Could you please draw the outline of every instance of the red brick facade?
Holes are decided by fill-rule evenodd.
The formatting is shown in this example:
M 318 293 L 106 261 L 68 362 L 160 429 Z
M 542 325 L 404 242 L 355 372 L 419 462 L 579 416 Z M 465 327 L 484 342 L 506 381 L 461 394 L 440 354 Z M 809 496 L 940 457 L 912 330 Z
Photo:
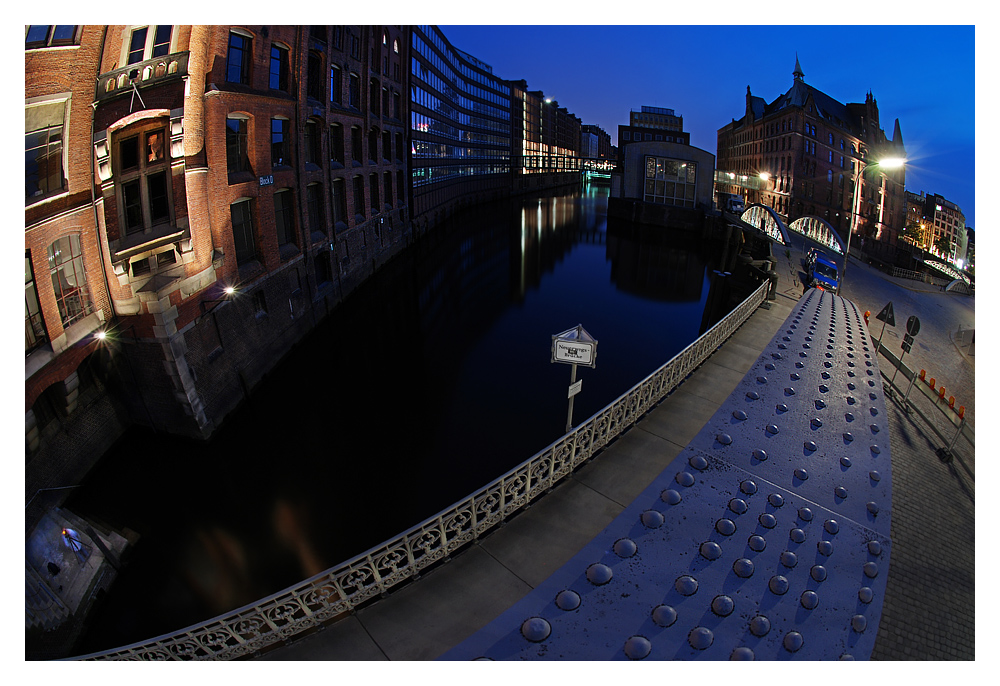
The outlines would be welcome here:
M 132 391 L 131 420 L 194 436 L 207 436 L 237 402 L 248 380 L 258 378 L 333 305 L 409 242 L 407 159 L 409 44 L 404 26 L 86 26 L 25 28 L 26 134 L 50 141 L 26 167 L 25 249 L 32 271 L 26 271 L 26 425 L 29 460 L 44 448 L 44 422 L 54 414 L 34 407 L 46 389 L 58 384 L 75 387 L 74 370 L 94 351 Z M 70 265 L 84 276 L 89 309 L 66 326 L 50 273 L 48 247 L 64 236 L 79 237 L 81 257 Z M 232 172 L 233 150 L 244 151 L 247 170 Z M 56 153 L 61 161 L 62 187 L 54 183 Z M 287 126 L 279 142 L 272 135 L 274 121 Z M 63 291 L 82 280 L 74 270 Z M 352 128 L 361 134 L 355 157 Z M 231 298 L 223 292 L 227 285 L 238 289 Z

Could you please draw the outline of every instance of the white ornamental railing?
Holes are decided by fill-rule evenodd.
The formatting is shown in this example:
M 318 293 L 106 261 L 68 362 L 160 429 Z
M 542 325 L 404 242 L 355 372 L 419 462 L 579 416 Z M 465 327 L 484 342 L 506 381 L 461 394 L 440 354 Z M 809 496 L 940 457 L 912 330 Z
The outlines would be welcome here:
M 422 571 L 487 533 L 493 527 L 539 497 L 646 414 L 718 348 L 766 299 L 770 282 L 765 282 L 732 312 L 661 367 L 562 438 L 465 499 L 391 539 L 350 560 L 273 595 L 200 624 L 128 646 L 74 658 L 84 660 L 217 660 L 243 657 L 342 615 L 367 601 L 383 595 L 402 582 L 419 577 Z

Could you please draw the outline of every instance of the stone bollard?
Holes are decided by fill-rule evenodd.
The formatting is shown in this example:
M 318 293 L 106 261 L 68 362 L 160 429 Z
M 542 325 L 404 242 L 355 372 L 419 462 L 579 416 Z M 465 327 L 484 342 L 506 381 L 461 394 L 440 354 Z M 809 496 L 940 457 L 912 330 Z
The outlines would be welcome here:
M 778 273 L 773 269 L 767 272 L 767 276 L 770 282 L 770 287 L 768 293 L 768 300 L 772 301 L 776 300 L 776 296 L 778 281 Z

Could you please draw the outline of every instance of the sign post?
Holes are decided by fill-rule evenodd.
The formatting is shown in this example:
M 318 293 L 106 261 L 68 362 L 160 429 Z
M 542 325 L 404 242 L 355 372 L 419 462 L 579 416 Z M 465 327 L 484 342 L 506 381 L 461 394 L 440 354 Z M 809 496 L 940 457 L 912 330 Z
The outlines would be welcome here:
M 572 430 L 572 420 L 575 395 L 579 393 L 582 388 L 582 380 L 577 381 L 577 365 L 584 365 L 592 368 L 596 366 L 596 353 L 597 341 L 580 324 L 576 327 L 552 336 L 551 362 L 571 364 L 571 372 L 570 385 L 568 391 L 568 407 L 566 429 L 566 434 Z
M 883 326 L 877 344 L 877 349 L 881 348 L 882 337 L 885 330 L 886 324 L 895 327 L 894 313 L 893 308 L 892 301 L 889 301 L 887 305 L 876 315 L 876 319 L 883 321 Z
M 899 365 L 896 369 L 890 382 L 890 388 L 894 388 L 894 381 L 900 366 L 902 366 L 902 360 L 906 353 L 910 351 L 914 337 L 919 331 L 921 321 L 914 315 L 908 318 L 906 326 L 906 332 L 901 346 L 902 352 L 899 359 Z

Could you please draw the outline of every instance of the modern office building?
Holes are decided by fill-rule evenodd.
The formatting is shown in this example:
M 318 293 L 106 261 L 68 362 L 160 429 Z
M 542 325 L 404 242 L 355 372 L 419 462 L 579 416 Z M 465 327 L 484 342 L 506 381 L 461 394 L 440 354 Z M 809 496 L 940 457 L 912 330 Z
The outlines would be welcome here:
M 576 182 L 579 178 L 580 162 L 581 120 L 541 91 L 530 91 L 525 80 L 510 82 L 512 106 L 512 156 L 513 190 L 516 194 Z
M 591 155 L 592 147 L 585 150 L 583 142 L 581 142 L 580 157 L 585 158 L 595 158 L 603 160 L 611 160 L 615 159 L 612 152 L 611 136 L 600 127 L 596 125 L 588 124 L 581 125 L 581 141 L 588 140 L 588 146 L 596 146 L 596 154 Z
M 493 73 L 490 66 L 451 45 L 437 26 L 414 26 L 411 33 L 412 49 L 410 64 L 410 147 L 412 170 L 412 208 L 415 221 L 421 231 L 463 206 L 506 197 L 510 194 L 512 137 L 511 116 L 511 87 Z
M 718 130 L 717 161 L 717 191 L 743 195 L 748 205 L 758 203 L 771 207 L 788 222 L 807 214 L 825 219 L 845 238 L 850 228 L 856 180 L 862 175 L 858 233 L 867 251 L 878 243 L 893 249 L 904 226 L 906 212 L 904 196 L 905 168 L 894 170 L 874 168 L 863 174 L 863 170 L 884 157 L 906 157 L 898 119 L 895 123 L 891 140 L 881 128 L 877 102 L 870 92 L 863 103 L 842 104 L 804 81 L 804 74 L 796 58 L 792 88 L 769 103 L 747 90 L 745 114 Z

